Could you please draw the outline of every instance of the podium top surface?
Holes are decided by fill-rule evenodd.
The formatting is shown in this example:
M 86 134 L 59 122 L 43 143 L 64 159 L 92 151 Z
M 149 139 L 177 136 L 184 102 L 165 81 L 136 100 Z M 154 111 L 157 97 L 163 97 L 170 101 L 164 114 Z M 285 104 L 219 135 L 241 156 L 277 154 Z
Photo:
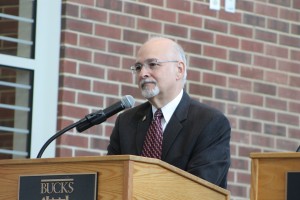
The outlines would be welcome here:
M 300 152 L 267 152 L 263 153 L 253 152 L 254 153 L 250 153 L 250 158 L 254 159 L 265 158 L 263 159 L 271 158 L 269 159 L 273 158 L 271 159 L 280 158 L 300 158 Z
M 23 166 L 30 165 L 50 164 L 65 163 L 69 163 L 100 162 L 98 163 L 105 162 L 130 162 L 150 164 L 156 165 L 167 169 L 188 179 L 198 183 L 202 185 L 205 185 L 210 188 L 221 193 L 229 195 L 231 193 L 227 190 L 213 184 L 207 181 L 178 168 L 158 159 L 144 157 L 132 155 L 109 155 L 107 156 L 93 156 L 71 157 L 67 157 L 45 158 L 23 159 L 12 159 L 0 160 L 0 168 L 9 165 L 19 166 L 19 165 Z

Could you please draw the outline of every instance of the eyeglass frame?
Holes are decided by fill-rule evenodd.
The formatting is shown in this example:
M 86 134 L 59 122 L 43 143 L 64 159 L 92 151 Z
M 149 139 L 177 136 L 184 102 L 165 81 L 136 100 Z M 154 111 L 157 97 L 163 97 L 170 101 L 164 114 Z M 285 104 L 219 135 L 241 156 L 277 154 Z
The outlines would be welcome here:
M 149 58 L 151 59 L 147 59 L 142 63 L 138 62 L 131 66 L 130 67 L 131 70 L 133 74 L 139 74 L 144 66 L 146 66 L 146 68 L 151 70 L 152 71 L 156 69 L 158 68 L 156 67 L 161 65 L 159 64 L 165 63 L 172 62 L 176 63 L 174 62 L 180 62 L 177 60 L 171 60 L 159 61 L 159 59 L 153 58 Z M 138 69 L 137 71 L 137 67 L 140 67 L 139 71 Z M 154 64 L 152 67 L 151 64 Z M 140 66 L 137 66 L 138 65 Z

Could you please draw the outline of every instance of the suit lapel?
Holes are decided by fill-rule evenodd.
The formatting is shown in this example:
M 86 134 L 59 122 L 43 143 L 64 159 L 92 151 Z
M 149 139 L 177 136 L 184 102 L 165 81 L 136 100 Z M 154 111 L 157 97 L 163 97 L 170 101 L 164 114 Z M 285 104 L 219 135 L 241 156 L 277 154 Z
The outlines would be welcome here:
M 183 127 L 182 122 L 186 120 L 187 119 L 188 111 L 190 103 L 190 98 L 186 92 L 184 92 L 181 100 L 176 109 L 167 126 L 164 132 L 163 145 L 162 160 L 166 160 L 165 159 L 171 147 L 179 134 L 183 134 L 181 131 Z
M 152 112 L 150 104 L 148 103 L 149 105 L 140 110 L 138 114 L 140 116 L 137 124 L 136 145 L 137 151 L 139 156 L 141 153 L 144 141 L 146 134 L 151 122 L 152 116 Z

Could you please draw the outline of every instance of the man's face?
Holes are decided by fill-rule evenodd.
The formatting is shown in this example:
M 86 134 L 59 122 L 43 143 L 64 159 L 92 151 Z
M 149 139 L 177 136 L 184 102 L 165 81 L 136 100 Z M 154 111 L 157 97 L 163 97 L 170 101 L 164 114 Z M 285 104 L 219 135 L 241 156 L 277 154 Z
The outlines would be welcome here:
M 174 87 L 176 87 L 176 67 L 178 64 L 177 59 L 177 55 L 175 54 L 170 41 L 166 40 L 156 40 L 148 42 L 142 46 L 138 53 L 137 59 L 137 63 L 140 63 L 142 67 L 139 73 L 137 73 L 138 82 L 143 96 L 148 99 L 159 95 L 163 97 L 174 91 Z M 169 61 L 171 62 L 164 62 Z

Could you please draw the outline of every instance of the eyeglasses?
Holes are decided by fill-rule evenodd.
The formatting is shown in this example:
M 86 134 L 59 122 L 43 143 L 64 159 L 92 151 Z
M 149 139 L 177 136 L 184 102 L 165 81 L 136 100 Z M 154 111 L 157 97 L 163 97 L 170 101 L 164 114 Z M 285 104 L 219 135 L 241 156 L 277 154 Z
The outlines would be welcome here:
M 157 59 L 148 59 L 143 63 L 136 62 L 138 63 L 136 63 L 132 66 L 130 68 L 134 74 L 136 74 L 140 73 L 143 67 L 147 67 L 146 68 L 151 70 L 152 71 L 158 68 L 158 65 L 159 67 L 161 63 L 175 62 L 179 62 L 175 60 L 160 61 Z

